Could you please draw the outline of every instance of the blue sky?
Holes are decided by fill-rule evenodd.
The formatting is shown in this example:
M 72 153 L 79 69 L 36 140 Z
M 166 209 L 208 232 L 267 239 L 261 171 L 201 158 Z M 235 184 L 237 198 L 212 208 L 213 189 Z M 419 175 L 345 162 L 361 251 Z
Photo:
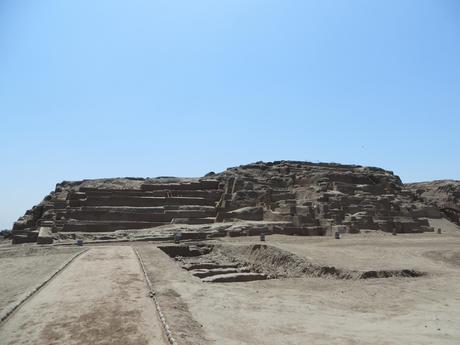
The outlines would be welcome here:
M 0 228 L 7 227 L 28 208 L 40 201 L 59 181 L 101 177 L 174 175 L 196 176 L 252 161 L 286 159 L 350 163 L 378 166 L 394 171 L 406 182 L 447 178 L 460 179 L 459 141 L 460 125 L 460 2 L 455 0 L 313 1 L 227 0 L 191 1 L 157 0 L 103 1 L 0 0 L 0 191 Z

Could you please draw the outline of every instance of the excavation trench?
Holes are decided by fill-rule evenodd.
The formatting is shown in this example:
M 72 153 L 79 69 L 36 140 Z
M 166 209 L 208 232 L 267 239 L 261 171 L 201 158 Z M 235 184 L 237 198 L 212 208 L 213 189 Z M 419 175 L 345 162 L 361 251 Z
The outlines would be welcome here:
M 320 265 L 311 263 L 305 258 L 282 249 L 272 246 L 263 244 L 247 245 L 218 245 L 196 244 L 194 245 L 177 245 L 159 246 L 161 250 L 179 263 L 181 267 L 200 279 L 204 282 L 235 282 L 270 279 L 308 277 L 319 277 L 341 279 L 361 279 L 403 277 L 419 277 L 425 273 L 411 269 L 391 270 L 371 270 L 365 271 L 341 269 L 331 266 Z

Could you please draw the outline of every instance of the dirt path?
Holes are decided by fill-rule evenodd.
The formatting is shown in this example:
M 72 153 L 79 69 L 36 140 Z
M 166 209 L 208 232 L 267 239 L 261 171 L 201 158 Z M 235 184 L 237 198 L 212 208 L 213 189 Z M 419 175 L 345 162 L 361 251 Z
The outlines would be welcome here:
M 45 282 L 69 260 L 76 254 L 81 252 L 82 248 L 68 247 L 42 247 L 22 246 L 24 247 L 0 249 L 0 270 L 1 274 L 0 283 L 0 321 L 13 310 L 14 310 L 21 301 L 25 299 L 37 288 Z
M 174 337 L 179 345 L 207 345 L 212 343 L 207 339 L 205 330 L 206 326 L 196 321 L 189 309 L 189 305 L 185 303 L 180 294 L 178 294 L 175 287 L 177 283 L 182 284 L 186 284 L 192 290 L 203 285 L 200 279 L 196 278 L 187 271 L 184 270 L 168 256 L 159 249 L 151 245 L 146 245 L 138 244 L 136 247 L 144 262 L 147 274 L 152 283 L 163 312 L 167 322 L 172 328 Z
M 166 344 L 158 318 L 152 302 L 148 296 L 143 276 L 135 254 L 130 246 L 115 246 L 111 247 L 94 247 L 80 257 L 27 302 L 0 327 L 0 345 L 32 344 L 36 345 L 67 344 L 72 345 L 95 344 L 146 345 Z

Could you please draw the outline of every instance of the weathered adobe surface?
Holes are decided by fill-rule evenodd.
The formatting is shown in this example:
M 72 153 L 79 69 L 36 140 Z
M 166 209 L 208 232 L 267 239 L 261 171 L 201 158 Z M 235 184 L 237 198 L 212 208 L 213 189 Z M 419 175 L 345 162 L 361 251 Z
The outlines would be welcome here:
M 159 248 L 179 263 L 181 267 L 205 282 L 232 282 L 258 280 L 277 278 L 295 278 L 304 276 L 313 277 L 328 277 L 340 279 L 359 279 L 401 277 L 418 277 L 424 273 L 414 270 L 407 269 L 393 270 L 370 270 L 364 271 L 341 269 L 331 266 L 314 264 L 305 258 L 276 247 L 264 244 L 247 245 L 229 244 L 220 245 L 198 244 L 186 245 L 166 245 Z
M 189 226 L 198 232 L 202 229 L 213 229 L 212 224 L 226 222 L 222 224 L 246 221 L 246 229 L 235 234 L 250 233 L 252 227 L 268 233 L 280 233 L 302 235 L 324 235 L 332 233 L 332 225 L 346 224 L 350 232 L 358 232 L 363 229 L 403 233 L 432 231 L 424 217 L 439 218 L 443 216 L 437 205 L 424 199 L 411 188 L 407 189 L 393 172 L 378 168 L 330 163 L 316 163 L 289 161 L 261 162 L 230 168 L 219 174 L 210 173 L 201 178 L 178 178 L 170 177 L 148 178 L 125 178 L 86 180 L 74 182 L 61 182 L 42 202 L 31 209 L 13 225 L 13 243 L 30 242 L 48 243 L 61 234 L 67 234 L 95 232 L 110 232 L 134 229 L 175 229 L 165 225 L 172 224 Z
M 460 225 L 460 181 L 456 180 L 437 180 L 437 181 L 406 184 L 405 187 L 413 192 L 417 200 L 434 207 L 440 210 L 446 218 Z

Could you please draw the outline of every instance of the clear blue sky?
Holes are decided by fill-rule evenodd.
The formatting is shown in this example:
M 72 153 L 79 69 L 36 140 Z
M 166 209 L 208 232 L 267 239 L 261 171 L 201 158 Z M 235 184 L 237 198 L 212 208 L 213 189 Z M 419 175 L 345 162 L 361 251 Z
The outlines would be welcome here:
M 447 178 L 460 179 L 460 2 L 456 0 L 308 1 L 233 0 L 185 1 L 163 0 L 100 1 L 0 0 L 0 228 L 7 227 L 28 208 L 40 201 L 59 181 L 101 177 L 174 175 L 196 176 L 252 161 L 284 159 L 339 162 L 378 166 L 395 171 L 405 182 Z

